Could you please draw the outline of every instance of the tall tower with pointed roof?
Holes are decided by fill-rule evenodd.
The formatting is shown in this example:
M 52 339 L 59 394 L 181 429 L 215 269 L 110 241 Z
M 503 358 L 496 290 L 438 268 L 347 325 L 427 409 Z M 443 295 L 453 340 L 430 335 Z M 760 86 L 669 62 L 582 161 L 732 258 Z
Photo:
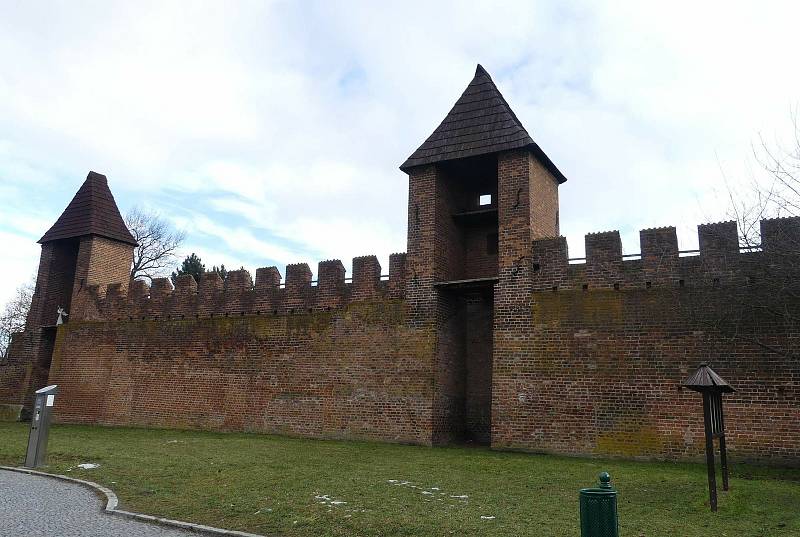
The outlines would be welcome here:
M 57 319 L 57 310 L 60 306 L 69 312 L 73 301 L 90 286 L 106 286 L 110 284 L 120 284 L 126 288 L 129 280 L 135 241 L 125 224 L 104 175 L 92 171 L 61 215 L 49 230 L 37 241 L 43 246 L 32 307 L 27 322 L 28 328 L 54 325 Z
M 513 332 L 530 317 L 530 251 L 532 239 L 559 235 L 558 188 L 567 179 L 530 136 L 484 68 L 478 64 L 474 77 L 445 118 L 429 137 L 400 167 L 409 177 L 408 236 L 408 261 L 411 277 L 406 294 L 414 324 L 431 329 L 436 337 L 436 386 L 433 404 L 433 443 L 465 440 L 490 444 L 492 432 L 492 384 L 493 370 L 513 357 Z
M 136 242 L 125 225 L 104 175 L 91 172 L 56 222 L 40 239 L 41 253 L 34 294 L 26 322 L 26 330 L 22 335 L 25 339 L 21 346 L 31 368 L 26 375 L 23 404 L 30 404 L 32 391 L 46 384 L 55 340 L 59 308 L 63 309 L 71 320 L 81 320 L 82 312 L 74 306 L 87 296 L 90 286 L 106 287 L 111 284 L 119 284 L 123 289 L 128 287 L 133 254 Z

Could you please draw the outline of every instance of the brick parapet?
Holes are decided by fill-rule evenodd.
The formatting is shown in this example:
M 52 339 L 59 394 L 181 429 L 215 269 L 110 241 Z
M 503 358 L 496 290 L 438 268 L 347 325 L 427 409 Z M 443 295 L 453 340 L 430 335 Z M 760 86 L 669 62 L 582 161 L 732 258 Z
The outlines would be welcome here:
M 638 258 L 623 258 L 619 231 L 586 234 L 586 257 L 582 263 L 570 263 L 567 243 L 565 237 L 543 238 L 532 241 L 531 255 L 533 287 L 535 291 L 644 288 L 672 286 L 733 285 L 751 283 L 770 270 L 770 257 L 784 251 L 787 244 L 797 245 L 800 240 L 800 217 L 762 221 L 762 241 L 760 250 L 747 249 L 740 252 L 736 222 L 727 222 L 698 225 L 700 250 L 686 252 L 686 256 L 680 255 L 675 227 L 640 230 L 640 253 Z
M 353 259 L 354 275 L 351 282 L 346 280 L 344 266 L 339 259 L 319 262 L 318 281 L 313 283 L 311 269 L 305 263 L 288 265 L 285 285 L 280 285 L 280 273 L 276 267 L 257 268 L 255 283 L 247 270 L 230 271 L 225 281 L 216 273 L 204 273 L 198 283 L 191 275 L 178 276 L 174 287 L 168 278 L 155 278 L 150 285 L 141 280 L 133 281 L 128 288 L 120 284 L 112 284 L 104 288 L 96 285 L 87 287 L 81 294 L 80 308 L 82 320 L 97 321 L 136 318 L 163 319 L 224 316 L 263 313 L 282 314 L 341 308 L 352 302 L 379 299 L 404 299 L 406 284 L 406 268 L 405 253 L 391 254 L 388 280 L 381 279 L 381 266 L 375 256 L 364 256 Z

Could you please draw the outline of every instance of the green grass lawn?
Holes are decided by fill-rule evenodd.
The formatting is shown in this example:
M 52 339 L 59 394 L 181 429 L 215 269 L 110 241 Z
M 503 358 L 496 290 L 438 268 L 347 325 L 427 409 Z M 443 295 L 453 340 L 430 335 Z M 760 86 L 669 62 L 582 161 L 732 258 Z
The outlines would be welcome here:
M 733 464 L 730 493 L 720 493 L 719 512 L 708 511 L 705 467 L 693 464 L 652 463 L 583 459 L 491 451 L 477 448 L 431 448 L 359 442 L 319 441 L 259 435 L 73 426 L 53 426 L 50 437 L 48 471 L 92 480 L 114 489 L 124 509 L 257 533 L 299 536 L 479 535 L 484 536 L 579 536 L 578 489 L 595 484 L 599 471 L 610 471 L 619 494 L 620 525 L 622 537 L 739 537 L 800 536 L 800 471 Z M 19 465 L 24 457 L 28 425 L 0 423 L 0 464 Z M 99 469 L 81 470 L 75 466 L 87 462 L 100 463 Z

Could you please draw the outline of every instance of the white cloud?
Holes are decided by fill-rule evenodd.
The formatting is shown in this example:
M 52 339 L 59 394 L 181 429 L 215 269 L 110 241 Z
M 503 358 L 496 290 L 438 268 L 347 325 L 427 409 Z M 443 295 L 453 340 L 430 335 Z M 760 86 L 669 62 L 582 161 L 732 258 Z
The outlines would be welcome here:
M 0 243 L 3 247 L 3 256 L 0 265 L 0 304 L 5 304 L 14 294 L 15 290 L 35 276 L 38 266 L 40 248 L 38 244 L 25 237 L 16 234 L 0 231 Z
M 192 230 L 197 233 L 211 237 L 217 245 L 225 244 L 230 251 L 245 255 L 249 258 L 260 257 L 267 259 L 276 259 L 280 260 L 290 258 L 294 255 L 292 251 L 283 248 L 257 238 L 251 230 L 239 227 L 230 227 L 222 226 L 201 215 L 195 215 L 188 220 L 176 219 L 176 223 L 180 228 Z M 214 260 L 212 264 L 217 264 Z
M 146 205 L 187 226 L 187 251 L 204 252 L 204 261 L 229 265 L 307 261 L 314 270 L 320 258 L 341 258 L 348 267 L 351 256 L 376 253 L 385 266 L 390 252 L 405 250 L 407 184 L 397 167 L 437 125 L 468 82 L 477 61 L 485 65 L 528 130 L 570 179 L 561 189 L 561 219 L 573 256 L 582 255 L 584 232 L 620 228 L 626 252 L 638 252 L 638 228 L 677 224 L 683 247 L 693 247 L 696 222 L 724 217 L 720 165 L 735 181 L 745 174 L 749 145 L 758 132 L 782 131 L 800 94 L 800 73 L 794 68 L 799 9 L 795 3 L 671 2 L 668 7 L 646 2 L 520 2 L 514 3 L 410 2 L 394 5 L 368 2 L 254 3 L 227 4 L 173 2 L 107 2 L 92 5 L 20 3 L 5 7 L 0 28 L 0 196 L 5 202 L 0 224 L 3 252 L 17 259 L 4 267 L 1 297 L 26 277 L 39 255 L 34 242 L 59 215 L 89 168 L 106 173 L 120 206 Z

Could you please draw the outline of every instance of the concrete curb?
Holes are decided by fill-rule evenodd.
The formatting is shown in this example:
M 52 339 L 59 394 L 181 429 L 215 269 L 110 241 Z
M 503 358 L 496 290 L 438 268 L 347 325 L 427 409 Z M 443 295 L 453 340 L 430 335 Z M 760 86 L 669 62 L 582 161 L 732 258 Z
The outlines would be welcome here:
M 267 537 L 267 536 L 231 530 L 227 530 L 193 523 L 116 509 L 119 503 L 116 494 L 110 489 L 96 483 L 67 476 L 36 471 L 27 468 L 17 467 L 0 466 L 0 470 L 10 471 L 51 478 L 74 483 L 90 489 L 98 495 L 105 495 L 106 504 L 102 511 L 108 514 L 120 516 L 131 519 L 178 528 L 206 535 L 241 537 Z

